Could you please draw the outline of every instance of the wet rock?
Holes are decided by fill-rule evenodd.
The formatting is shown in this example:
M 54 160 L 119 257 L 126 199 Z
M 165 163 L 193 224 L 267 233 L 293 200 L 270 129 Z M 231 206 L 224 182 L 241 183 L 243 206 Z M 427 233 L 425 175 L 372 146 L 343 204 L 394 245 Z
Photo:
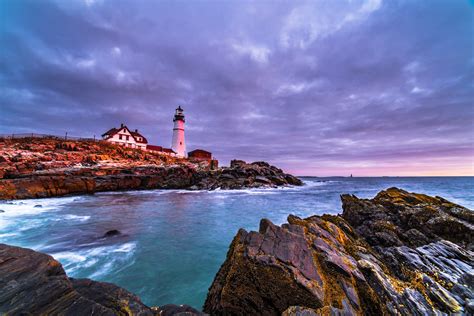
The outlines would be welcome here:
M 320 314 L 317 310 L 310 308 L 303 307 L 299 306 L 291 306 L 282 313 L 282 316 L 319 316 Z
M 209 291 L 203 311 L 213 314 L 290 315 L 421 315 L 466 314 L 472 313 L 474 297 L 474 255 L 472 251 L 473 221 L 469 210 L 441 198 L 417 194 L 392 188 L 381 192 L 373 200 L 361 199 L 348 195 L 342 195 L 344 213 L 340 216 L 314 216 L 304 219 L 289 215 L 287 224 L 277 226 L 267 220 L 261 220 L 259 232 L 239 231 L 231 244 L 226 260 L 217 274 Z M 450 235 L 440 225 L 448 225 L 454 232 Z
M 38 204 L 33 207 L 35 208 L 42 208 L 42 205 Z
M 73 288 L 82 296 L 113 311 L 117 315 L 154 315 L 155 313 L 148 307 L 142 303 L 139 297 L 111 283 L 93 281 L 89 279 L 76 279 L 70 278 Z
M 48 255 L 33 251 L 33 250 L 0 244 L 0 314 L 17 315 L 154 315 L 153 311 L 142 303 L 139 298 L 127 291 L 112 284 L 92 281 L 84 279 L 80 280 L 69 279 L 65 273 L 60 263 Z
M 155 309 L 158 315 L 163 316 L 204 316 L 209 315 L 199 311 L 188 305 L 182 305 L 168 304 L 159 307 Z
M 474 217 L 474 212 L 439 197 L 432 197 L 422 194 L 412 193 L 396 188 L 390 188 L 377 194 L 375 198 L 371 200 L 358 198 L 350 195 L 342 195 L 343 209 L 343 217 L 356 228 L 357 232 L 367 239 L 372 245 L 397 246 L 404 244 L 411 246 L 419 246 L 425 244 L 429 241 L 444 239 L 449 240 L 461 245 L 473 247 L 474 241 L 473 229 Z
M 345 246 L 362 247 L 364 243 L 348 236 L 336 225 L 327 219 L 343 222 L 341 218 L 331 217 L 324 219 L 316 216 L 304 219 L 289 215 L 288 223 L 281 226 L 275 225 L 268 220 L 261 220 L 259 232 L 247 232 L 241 229 L 232 243 L 226 260 L 217 275 L 209 291 L 204 307 L 204 311 L 213 314 L 279 315 L 286 311 L 287 315 L 304 315 L 312 310 L 320 312 L 322 308 L 328 307 L 330 311 L 345 313 L 360 312 L 364 309 L 379 312 L 384 310 L 370 289 L 362 273 L 357 266 L 357 262 Z M 298 308 L 287 310 L 292 306 L 304 306 L 304 311 Z M 326 306 L 327 302 L 331 302 L 332 306 Z
M 119 230 L 113 229 L 114 230 L 110 230 L 105 233 L 102 237 L 103 238 L 108 238 L 116 236 L 121 235 L 121 232 Z

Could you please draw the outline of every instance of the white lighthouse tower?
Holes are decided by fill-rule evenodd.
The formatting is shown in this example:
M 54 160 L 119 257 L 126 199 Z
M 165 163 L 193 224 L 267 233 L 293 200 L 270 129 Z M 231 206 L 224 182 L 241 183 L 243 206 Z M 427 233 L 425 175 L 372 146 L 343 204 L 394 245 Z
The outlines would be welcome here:
M 175 110 L 175 115 L 173 120 L 174 124 L 172 140 L 172 150 L 180 157 L 186 157 L 186 149 L 184 133 L 185 118 L 184 115 L 183 110 L 180 106 Z

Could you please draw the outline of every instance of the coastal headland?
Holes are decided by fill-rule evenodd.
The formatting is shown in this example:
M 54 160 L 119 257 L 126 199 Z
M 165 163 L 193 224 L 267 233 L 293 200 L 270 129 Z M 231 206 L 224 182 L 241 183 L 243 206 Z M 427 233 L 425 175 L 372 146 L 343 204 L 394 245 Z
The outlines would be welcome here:
M 266 219 L 261 219 L 259 231 L 239 230 L 231 244 L 226 258 L 209 289 L 202 313 L 188 306 L 165 305 L 158 307 L 148 307 L 136 296 L 113 284 L 84 279 L 68 278 L 59 262 L 50 256 L 27 249 L 0 244 L 0 313 L 12 314 L 111 315 L 230 315 L 283 315 L 287 316 L 320 315 L 443 315 L 447 314 L 470 315 L 474 313 L 474 212 L 443 198 L 408 192 L 395 187 L 380 192 L 372 199 L 362 199 L 352 195 L 342 195 L 342 213 L 338 215 L 326 215 L 304 218 L 288 215 L 288 223 L 279 226 Z
M 166 154 L 139 150 L 111 144 L 103 141 L 69 141 L 57 139 L 24 138 L 26 139 L 0 139 L 0 199 L 16 199 L 39 198 L 109 191 L 151 189 L 179 189 L 202 190 L 272 187 L 287 185 L 302 185 L 301 180 L 265 162 L 246 163 L 240 160 L 233 160 L 229 167 L 218 167 L 218 160 L 206 160 L 174 157 Z

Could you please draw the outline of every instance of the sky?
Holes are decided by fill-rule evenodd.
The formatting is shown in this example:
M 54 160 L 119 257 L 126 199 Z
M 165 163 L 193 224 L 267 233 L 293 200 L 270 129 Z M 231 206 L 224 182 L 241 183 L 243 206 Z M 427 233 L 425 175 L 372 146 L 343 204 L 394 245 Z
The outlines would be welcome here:
M 104 0 L 66 1 L 0 0 L 0 133 L 41 133 L 89 137 L 101 135 L 110 128 L 124 123 L 131 129 L 137 129 L 154 145 L 171 146 L 174 108 L 181 104 L 186 114 L 186 140 L 188 150 L 199 148 L 208 149 L 224 165 L 234 158 L 250 161 L 265 160 L 297 175 L 335 176 L 474 175 L 474 55 L 473 51 L 474 3 L 466 0 L 424 1 L 407 0 L 264 1 L 108 1 Z

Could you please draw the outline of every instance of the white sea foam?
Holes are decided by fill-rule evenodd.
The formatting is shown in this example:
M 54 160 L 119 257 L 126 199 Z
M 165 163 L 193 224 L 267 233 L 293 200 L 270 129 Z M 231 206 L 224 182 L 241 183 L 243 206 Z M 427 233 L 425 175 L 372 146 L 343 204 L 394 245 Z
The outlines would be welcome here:
M 4 230 L 8 227 L 11 227 L 19 225 L 19 230 L 24 231 L 41 225 L 40 220 L 33 221 L 29 219 L 27 223 L 23 221 L 24 216 L 44 214 L 50 212 L 55 212 L 61 209 L 65 205 L 69 205 L 72 203 L 82 199 L 81 197 L 59 197 L 61 198 L 19 200 L 4 202 L 0 202 L 0 208 L 3 212 L 0 213 L 0 230 Z
M 61 197 L 63 198 L 40 199 L 22 200 L 18 200 L 11 202 L 6 202 L 0 203 L 0 209 L 4 211 L 4 213 L 0 213 L 1 216 L 11 217 L 36 214 L 53 211 L 56 210 L 63 205 L 69 204 L 74 201 L 77 201 L 77 197 Z
M 306 186 L 312 187 L 317 186 L 322 186 L 326 185 L 330 183 L 334 183 L 338 181 L 328 180 L 303 180 L 303 182 L 305 186 L 300 187 L 303 188 Z
M 88 215 L 82 216 L 70 214 L 68 214 L 64 216 L 65 221 L 66 220 L 71 220 L 86 221 L 90 219 L 92 217 L 90 216 L 86 216 Z
M 3 233 L 5 234 L 0 234 L 0 238 L 2 238 L 13 237 L 19 235 L 16 233 Z
M 134 254 L 136 246 L 136 242 L 128 242 L 123 244 L 106 246 L 98 246 L 98 247 L 53 253 L 50 254 L 61 263 L 68 274 L 74 276 L 75 272 L 91 267 L 97 264 L 98 270 L 94 271 L 89 277 L 94 278 L 109 273 L 110 270 L 118 268 L 132 259 Z

